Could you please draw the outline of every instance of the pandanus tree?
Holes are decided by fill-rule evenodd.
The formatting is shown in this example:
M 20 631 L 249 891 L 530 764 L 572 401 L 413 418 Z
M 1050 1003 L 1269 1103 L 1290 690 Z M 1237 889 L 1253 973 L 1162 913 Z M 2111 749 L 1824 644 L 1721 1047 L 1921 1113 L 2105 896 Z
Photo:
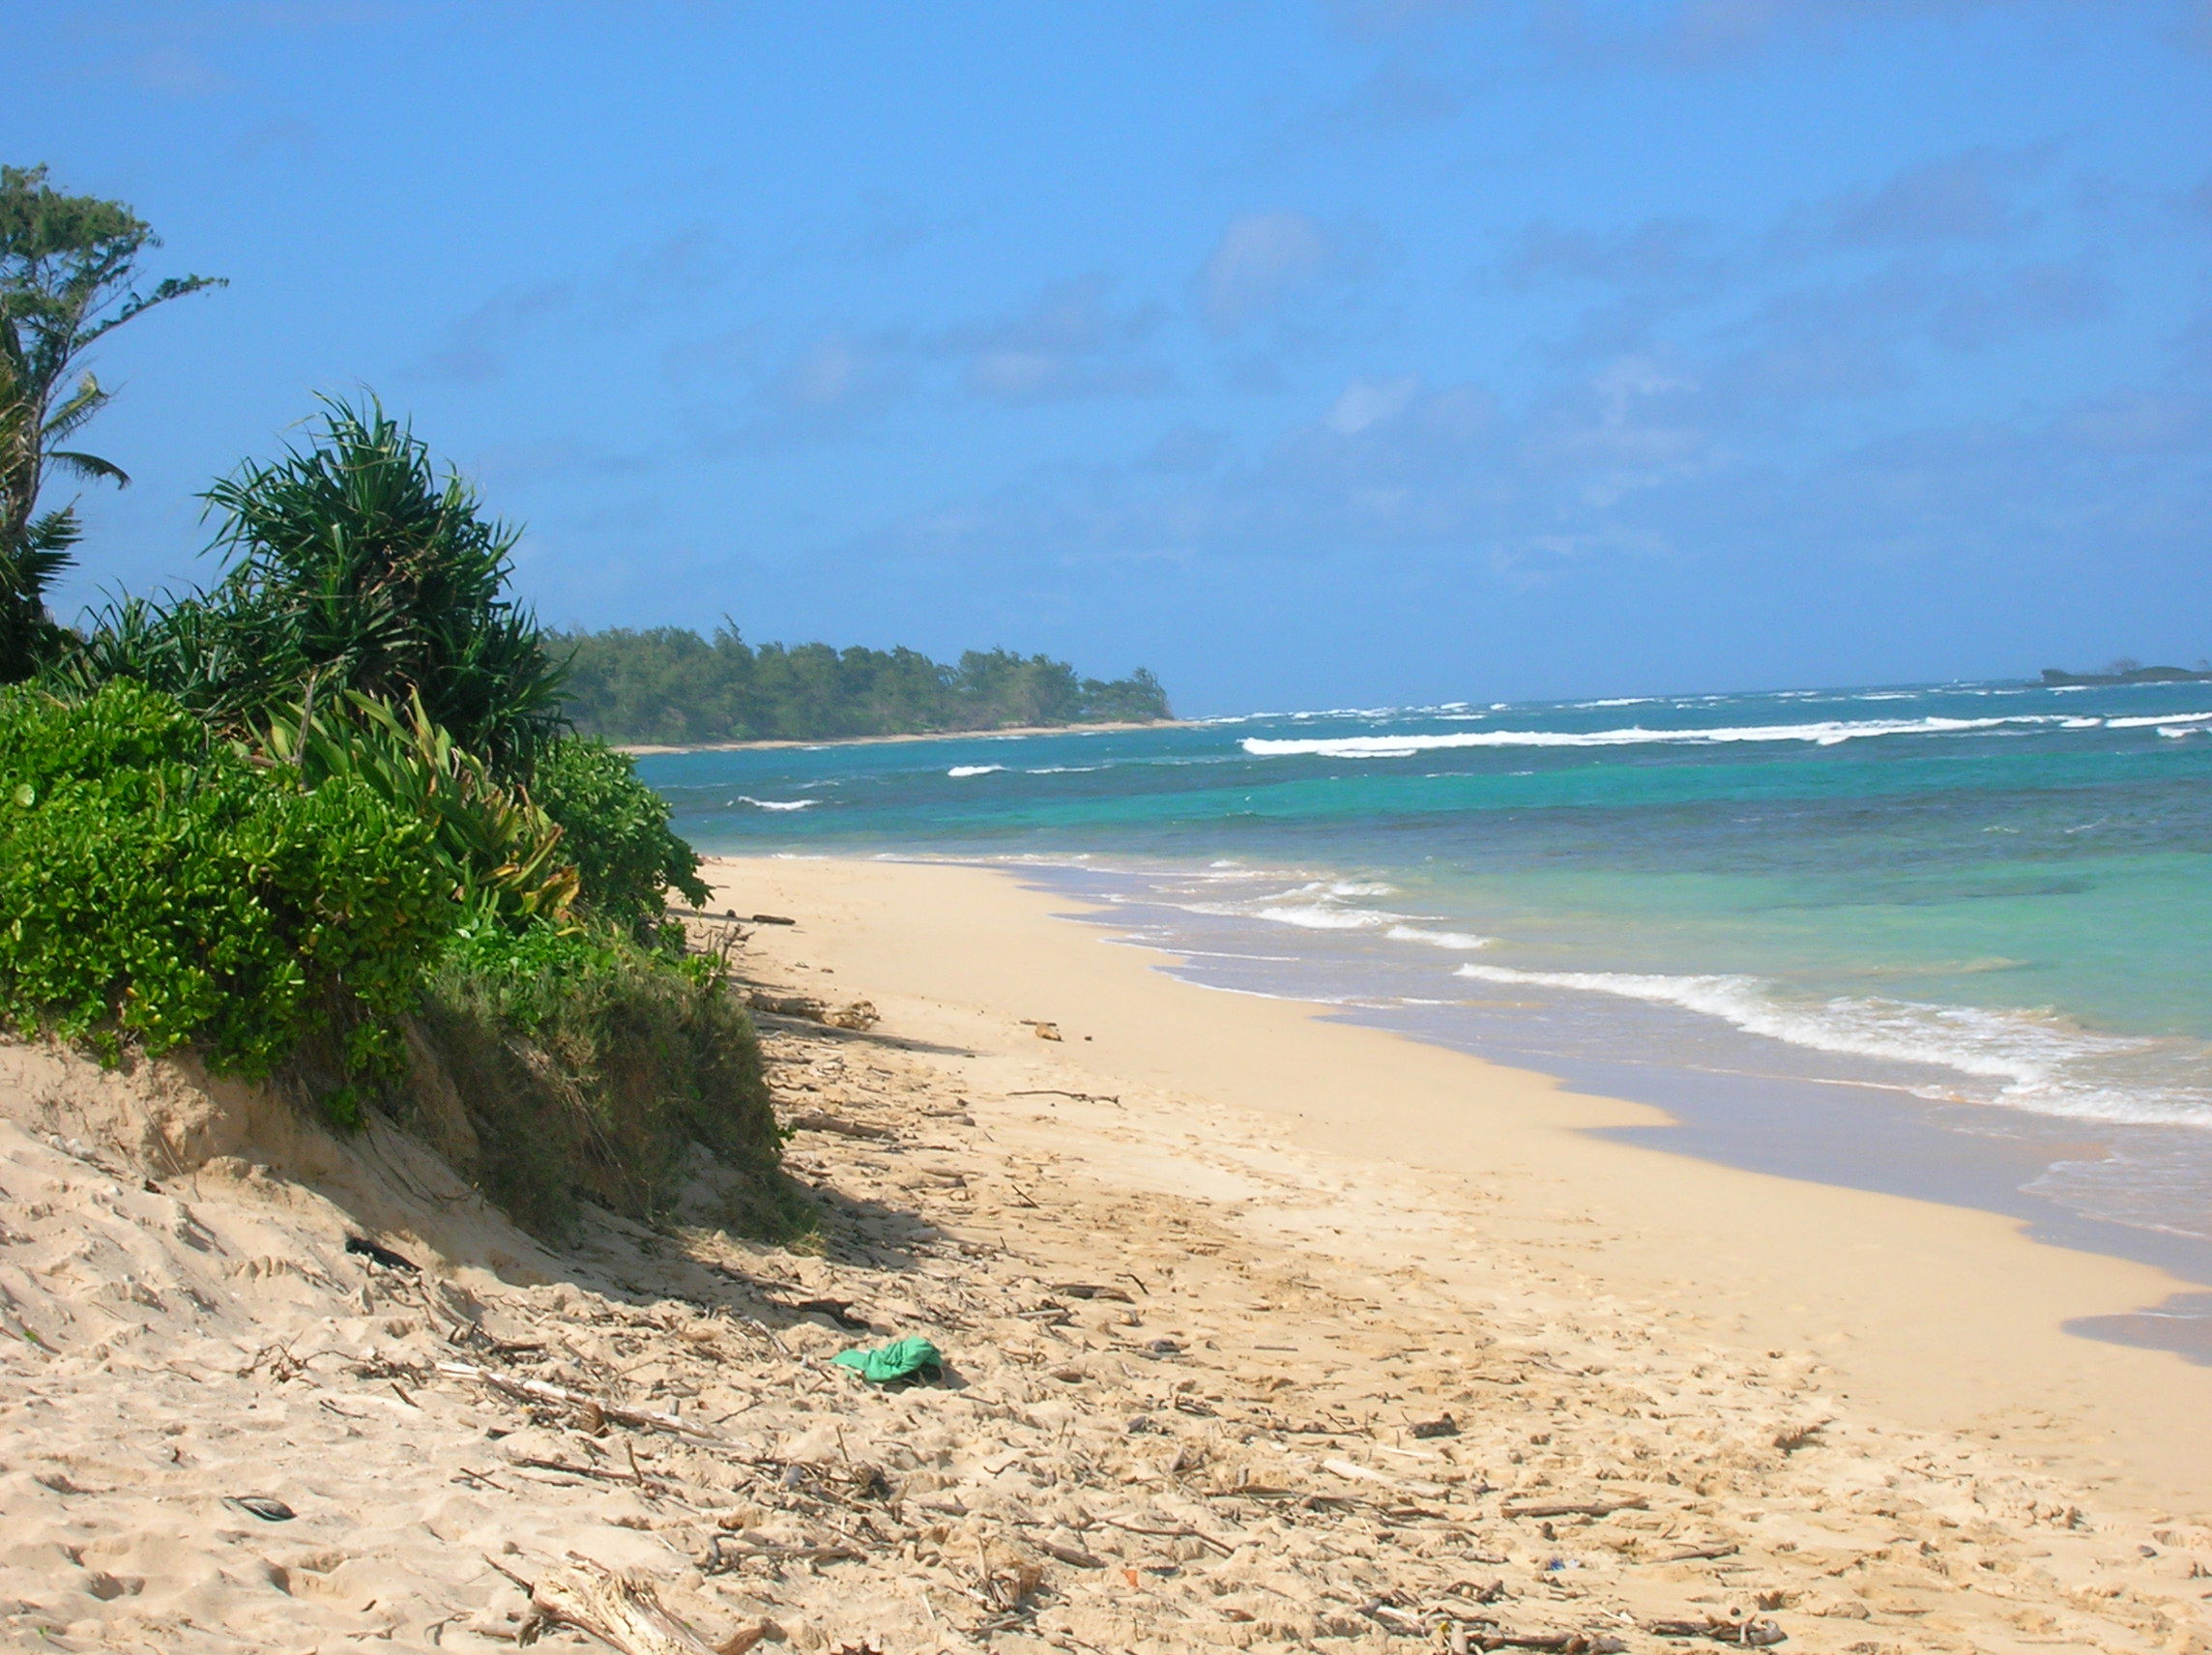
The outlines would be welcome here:
M 533 614 L 506 595 L 518 530 L 484 516 L 475 490 L 451 469 L 441 474 L 422 441 L 371 397 L 359 406 L 330 398 L 316 438 L 271 463 L 248 462 L 205 494 L 229 566 L 211 601 L 225 623 L 234 669 L 259 677 L 243 687 L 268 705 L 299 694 L 304 686 L 359 694 L 395 705 L 414 700 L 431 722 L 506 772 L 526 769 L 537 747 L 562 727 L 561 671 Z
M 328 398 L 318 429 L 276 460 L 247 462 L 204 494 L 225 569 L 212 589 L 160 604 L 127 598 L 106 608 L 58 678 L 82 687 L 127 676 L 172 694 L 217 724 L 242 735 L 265 730 L 272 718 L 337 714 L 357 697 L 415 710 L 507 779 L 526 778 L 537 751 L 562 728 L 562 669 L 533 614 L 507 595 L 517 531 L 483 514 L 477 494 L 455 472 L 440 469 L 412 430 L 368 397 L 358 404 Z
M 123 484 L 130 480 L 120 466 L 71 446 L 78 432 L 113 395 L 85 365 L 88 353 L 107 334 L 154 306 L 220 282 L 196 276 L 168 278 L 142 292 L 136 285 L 139 256 L 159 243 L 149 226 L 119 202 L 63 194 L 46 184 L 46 167 L 0 167 L 0 683 L 28 677 L 58 635 L 46 612 L 45 594 L 82 535 L 73 504 L 40 510 L 41 495 L 53 475 Z

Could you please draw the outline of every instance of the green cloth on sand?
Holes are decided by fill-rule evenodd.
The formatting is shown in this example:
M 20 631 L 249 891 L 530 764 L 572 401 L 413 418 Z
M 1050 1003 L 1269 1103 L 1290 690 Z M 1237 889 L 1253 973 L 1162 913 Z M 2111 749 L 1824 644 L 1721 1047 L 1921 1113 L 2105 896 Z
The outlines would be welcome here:
M 924 1337 L 909 1336 L 873 1350 L 853 1349 L 841 1352 L 831 1359 L 837 1364 L 853 1369 L 870 1383 L 883 1384 L 918 1376 L 934 1378 L 942 1372 L 941 1356 L 936 1347 Z

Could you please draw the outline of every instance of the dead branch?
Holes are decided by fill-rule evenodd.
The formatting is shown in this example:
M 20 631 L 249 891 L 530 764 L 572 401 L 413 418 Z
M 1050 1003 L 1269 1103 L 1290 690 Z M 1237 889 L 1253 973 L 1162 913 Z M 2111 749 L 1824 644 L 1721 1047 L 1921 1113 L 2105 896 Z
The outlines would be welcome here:
M 543 1381 L 505 1375 L 464 1362 L 438 1362 L 435 1371 L 450 1377 L 469 1379 L 523 1400 L 557 1404 L 580 1410 L 597 1409 L 602 1419 L 639 1429 L 659 1430 L 708 1442 L 728 1445 L 727 1437 L 695 1426 L 672 1414 L 624 1407 Z
M 1544 1519 L 1564 1516 L 1585 1516 L 1601 1518 L 1619 1511 L 1646 1509 L 1648 1502 L 1644 1496 L 1634 1496 L 1616 1501 L 1555 1502 L 1504 1505 L 1501 1514 L 1507 1518 Z

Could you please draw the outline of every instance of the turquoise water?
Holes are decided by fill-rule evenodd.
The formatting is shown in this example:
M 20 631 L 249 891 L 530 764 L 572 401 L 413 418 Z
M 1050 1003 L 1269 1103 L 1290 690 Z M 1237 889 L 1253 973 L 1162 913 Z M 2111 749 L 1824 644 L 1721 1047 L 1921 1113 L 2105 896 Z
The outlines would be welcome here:
M 1976 684 L 1267 715 L 1163 730 L 655 756 L 640 770 L 676 802 L 680 828 L 710 851 L 936 855 L 1011 862 L 1116 907 L 1144 939 L 1190 953 L 1189 973 L 1223 986 L 1337 1001 L 1352 1014 L 1565 1073 L 1639 1073 L 1674 1107 L 1694 1075 L 1768 1087 L 1767 1128 L 1796 1113 L 1812 1138 L 1907 1107 L 1948 1146 L 2002 1145 L 2011 1170 L 2027 1144 L 2034 1191 L 2096 1219 L 2176 1236 L 2212 1238 L 2212 684 L 2064 690 Z

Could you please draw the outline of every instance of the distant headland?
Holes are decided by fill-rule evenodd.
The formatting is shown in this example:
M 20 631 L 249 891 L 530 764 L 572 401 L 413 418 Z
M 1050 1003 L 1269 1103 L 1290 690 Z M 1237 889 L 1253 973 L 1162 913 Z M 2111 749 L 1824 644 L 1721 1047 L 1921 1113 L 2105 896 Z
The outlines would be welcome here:
M 558 634 L 555 647 L 566 657 L 565 712 L 578 731 L 634 750 L 901 737 L 1164 722 L 1174 717 L 1158 679 L 1141 667 L 1123 680 L 1083 678 L 1067 662 L 1001 650 L 966 652 L 956 662 L 941 663 L 915 650 L 837 649 L 824 643 L 750 646 L 726 623 L 711 640 L 688 628 L 614 629 Z
M 2143 666 L 2132 660 L 2121 659 L 2097 672 L 2078 673 L 2049 666 L 2041 671 L 2041 682 L 2047 686 L 2121 685 L 2173 682 L 2212 682 L 2212 664 L 2200 662 L 2195 670 L 2172 666 Z

